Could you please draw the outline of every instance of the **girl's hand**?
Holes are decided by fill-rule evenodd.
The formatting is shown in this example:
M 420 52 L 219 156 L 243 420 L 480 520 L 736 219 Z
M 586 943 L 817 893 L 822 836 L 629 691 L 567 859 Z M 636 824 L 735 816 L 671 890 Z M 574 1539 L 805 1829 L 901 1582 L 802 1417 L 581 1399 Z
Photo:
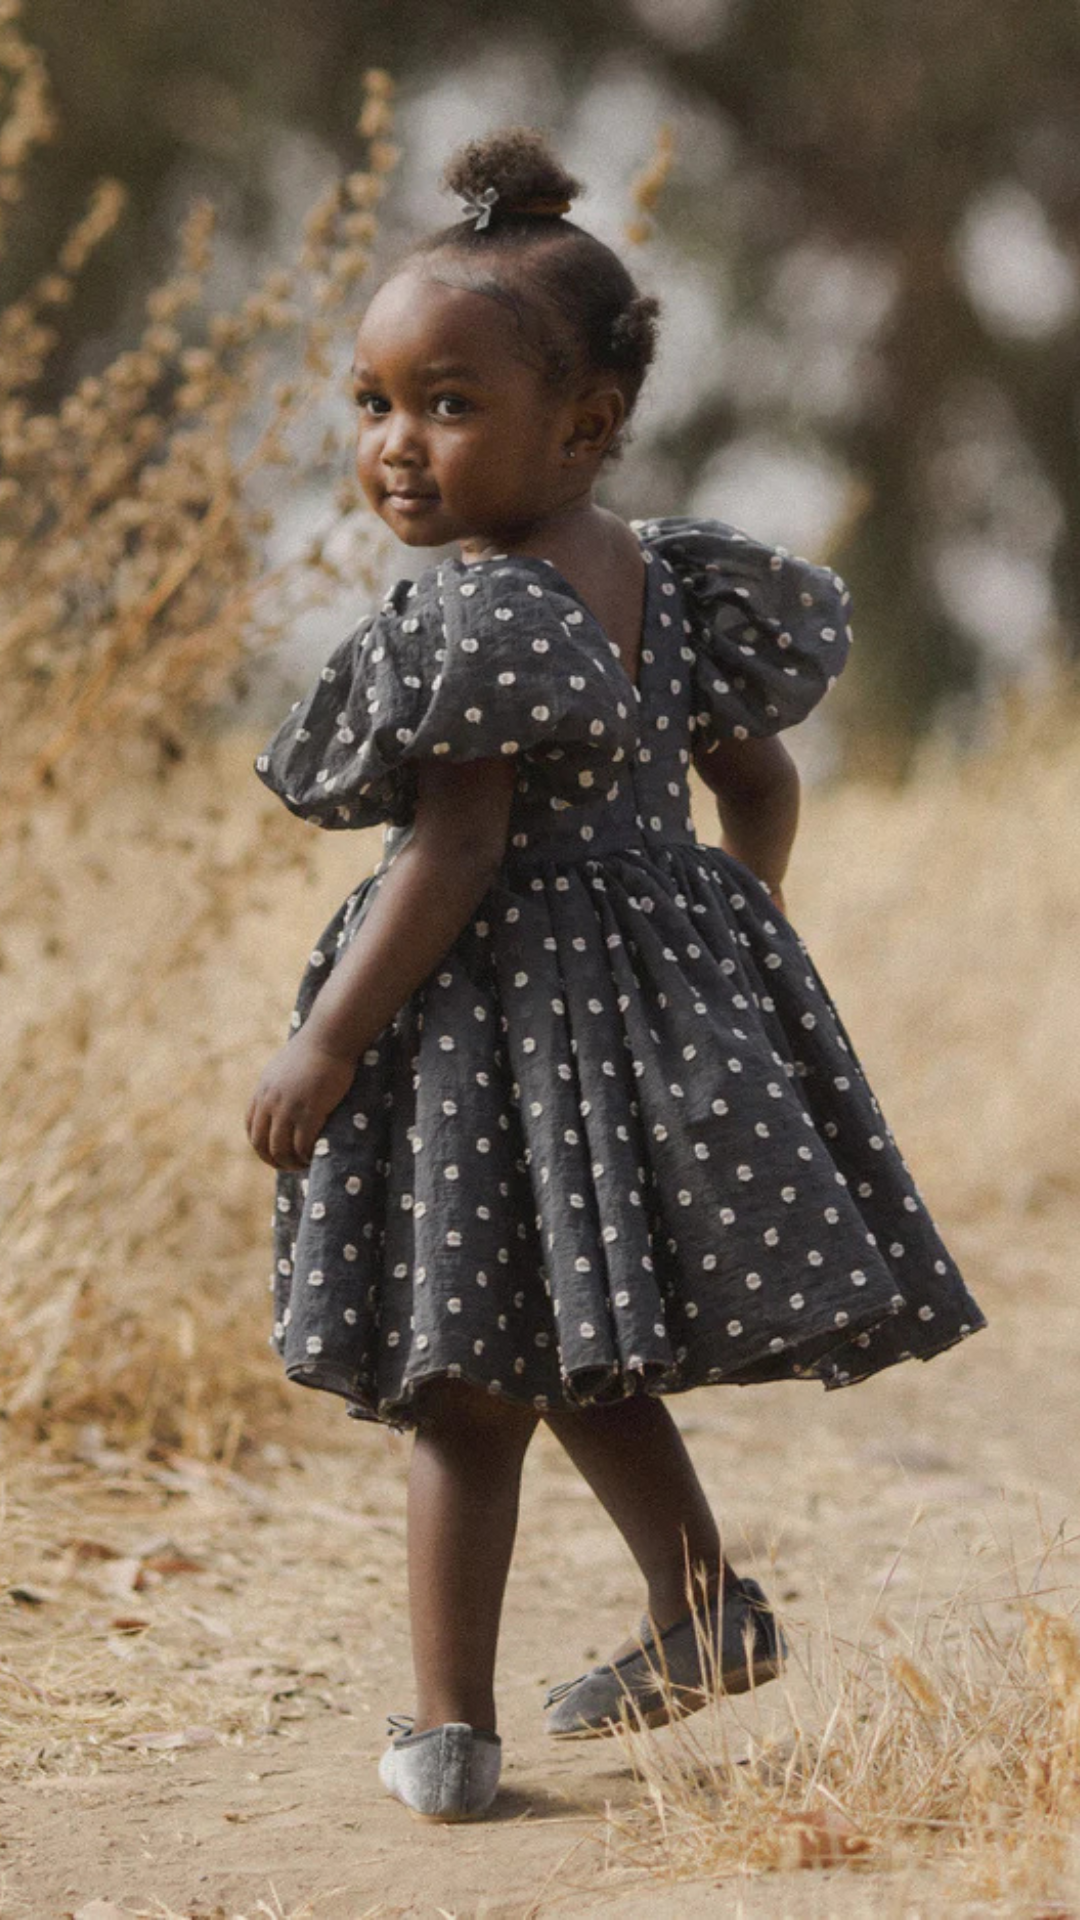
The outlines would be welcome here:
M 263 1072 L 246 1114 L 246 1129 L 253 1148 L 264 1162 L 281 1171 L 300 1171 L 307 1167 L 326 1117 L 346 1095 L 355 1075 L 357 1062 L 326 1050 L 301 1029 L 275 1054 Z

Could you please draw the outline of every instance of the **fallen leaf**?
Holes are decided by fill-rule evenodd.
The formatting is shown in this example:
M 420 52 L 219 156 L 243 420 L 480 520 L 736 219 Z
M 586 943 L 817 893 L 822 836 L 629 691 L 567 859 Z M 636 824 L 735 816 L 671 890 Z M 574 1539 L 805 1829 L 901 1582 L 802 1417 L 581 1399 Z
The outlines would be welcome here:
M 163 1576 L 200 1572 L 204 1570 L 204 1563 L 185 1554 L 179 1549 L 173 1548 L 143 1558 L 142 1565 L 147 1571 Z
M 9 1598 L 15 1603 L 28 1606 L 39 1606 L 47 1604 L 54 1596 L 45 1590 L 25 1583 L 21 1583 L 8 1588 Z
M 111 1630 L 122 1633 L 129 1634 L 143 1631 L 149 1628 L 150 1620 L 136 1616 L 120 1615 L 110 1621 Z
M 776 1864 L 783 1870 L 832 1866 L 870 1851 L 872 1843 L 857 1831 L 847 1818 L 834 1809 L 828 1808 L 793 1812 L 780 1812 L 775 1816 L 777 1849 Z
M 100 1541 L 89 1538 L 75 1537 L 63 1543 L 65 1548 L 77 1561 L 111 1561 L 122 1557 L 120 1550 Z

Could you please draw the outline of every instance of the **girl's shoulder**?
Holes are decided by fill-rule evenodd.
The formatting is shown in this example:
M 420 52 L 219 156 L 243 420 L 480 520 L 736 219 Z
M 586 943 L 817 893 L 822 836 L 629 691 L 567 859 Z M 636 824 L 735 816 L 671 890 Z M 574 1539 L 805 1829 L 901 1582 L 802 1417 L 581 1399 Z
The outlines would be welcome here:
M 715 519 L 681 516 L 632 522 L 645 550 L 672 569 L 684 589 L 688 633 L 695 655 L 696 724 L 722 737 L 745 738 L 772 734 L 801 721 L 829 690 L 844 667 L 852 641 L 850 590 L 837 571 Z
M 769 542 L 734 525 L 710 517 L 664 516 L 630 522 L 644 548 L 661 555 L 692 583 L 703 575 L 729 573 L 748 584 L 754 581 L 780 589 L 793 586 L 850 604 L 850 595 L 845 580 L 828 564 L 814 562 L 783 545 Z
M 298 701 L 256 763 L 257 773 L 291 810 L 324 827 L 407 824 L 415 809 L 417 763 L 429 756 L 458 760 L 530 753 L 541 761 L 553 804 L 584 804 L 603 793 L 611 772 L 637 742 L 636 694 L 626 677 L 616 648 L 590 623 L 572 591 L 542 560 L 516 556 L 473 563 L 442 561 L 411 580 L 400 580 L 332 653 L 306 697 Z

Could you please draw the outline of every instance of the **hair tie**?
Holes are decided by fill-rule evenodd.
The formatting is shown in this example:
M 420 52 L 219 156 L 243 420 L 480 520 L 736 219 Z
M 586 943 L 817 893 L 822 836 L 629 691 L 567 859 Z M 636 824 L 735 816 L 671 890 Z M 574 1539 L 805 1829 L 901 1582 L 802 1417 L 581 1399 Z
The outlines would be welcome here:
M 490 222 L 492 209 L 499 197 L 497 190 L 489 186 L 477 195 L 465 190 L 462 196 L 462 210 L 464 218 L 473 218 L 475 222 L 474 231 L 479 231 L 487 227 Z
M 505 201 L 502 208 L 506 214 L 538 218 L 562 216 L 570 211 L 572 203 L 568 197 L 548 196 L 519 202 Z M 476 194 L 466 190 L 461 195 L 463 218 L 474 220 L 474 231 L 481 231 L 490 225 L 493 208 L 501 196 L 492 185 Z

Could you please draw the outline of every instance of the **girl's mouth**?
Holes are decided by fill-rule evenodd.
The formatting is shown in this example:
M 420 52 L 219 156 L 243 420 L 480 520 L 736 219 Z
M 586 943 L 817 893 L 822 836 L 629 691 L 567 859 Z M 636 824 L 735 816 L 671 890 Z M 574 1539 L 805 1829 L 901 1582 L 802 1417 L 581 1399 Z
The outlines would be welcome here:
M 416 514 L 421 513 L 437 504 L 439 497 L 437 493 L 406 492 L 388 492 L 385 498 L 387 503 L 392 505 L 395 510 L 407 514 Z

